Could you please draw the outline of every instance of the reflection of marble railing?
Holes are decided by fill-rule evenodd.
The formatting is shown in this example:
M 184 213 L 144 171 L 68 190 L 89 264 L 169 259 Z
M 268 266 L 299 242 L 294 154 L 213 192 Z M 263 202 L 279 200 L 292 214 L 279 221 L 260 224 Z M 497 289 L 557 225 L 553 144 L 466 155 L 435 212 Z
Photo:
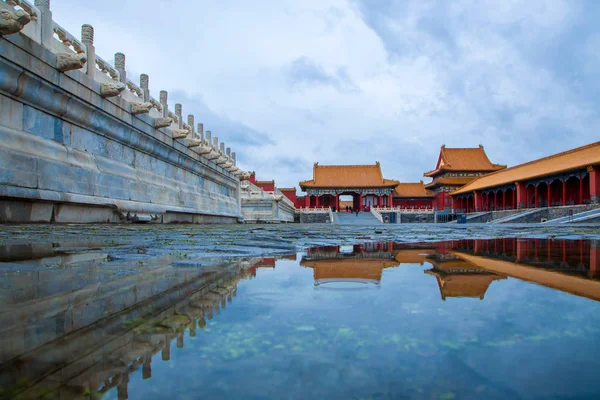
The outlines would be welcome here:
M 194 120 L 193 115 L 189 115 L 187 126 L 183 120 L 180 103 L 175 105 L 175 113 L 169 110 L 166 91 L 161 92 L 161 102 L 156 101 L 150 94 L 147 75 L 141 74 L 139 86 L 125 76 L 125 55 L 116 52 L 114 66 L 97 54 L 94 45 L 94 28 L 89 25 L 82 25 L 81 41 L 52 19 L 49 0 L 38 1 L 35 6 L 31 0 L 0 0 L 3 12 L 0 16 L 9 27 L 3 29 L 2 35 L 23 34 L 57 55 L 57 69 L 62 72 L 79 70 L 101 84 L 100 96 L 107 98 L 119 96 L 131 105 L 131 114 L 136 115 L 145 113 L 152 115 L 155 129 L 168 128 L 172 138 L 181 142 L 193 151 L 242 180 L 248 179 L 250 175 L 236 166 L 236 154 L 222 144 L 219 151 L 218 140 L 214 147 L 218 158 L 211 158 L 200 150 L 198 145 L 206 142 L 202 124 L 198 124 L 198 130 L 188 122 Z
M 249 268 L 261 259 L 257 258 L 235 262 L 225 266 L 206 269 L 198 268 L 171 268 L 189 277 L 183 284 L 158 292 L 150 299 L 136 301 L 138 288 L 125 291 L 135 303 L 124 311 L 110 310 L 110 302 L 105 304 L 108 308 L 98 308 L 98 304 L 89 304 L 88 309 L 76 313 L 82 318 L 89 319 L 89 326 L 69 334 L 49 343 L 36 347 L 34 343 L 26 343 L 27 347 L 9 361 L 3 364 L 0 376 L 0 386 L 7 388 L 17 382 L 17 386 L 10 389 L 25 398 L 36 393 L 52 391 L 58 391 L 67 398 L 73 398 L 86 391 L 93 399 L 117 386 L 118 399 L 127 399 L 129 375 L 141 367 L 144 380 L 152 376 L 151 362 L 154 354 L 161 352 L 163 360 L 170 360 L 170 345 L 174 339 L 178 348 L 184 347 L 184 332 L 188 330 L 190 336 L 196 336 L 197 328 L 204 329 L 208 320 L 219 314 L 236 295 L 238 282 L 242 279 L 251 279 Z M 48 330 L 48 325 L 42 318 L 44 314 L 29 317 L 29 328 L 39 333 Z M 35 340 L 35 335 L 24 335 Z M 202 272 L 198 276 L 192 272 Z

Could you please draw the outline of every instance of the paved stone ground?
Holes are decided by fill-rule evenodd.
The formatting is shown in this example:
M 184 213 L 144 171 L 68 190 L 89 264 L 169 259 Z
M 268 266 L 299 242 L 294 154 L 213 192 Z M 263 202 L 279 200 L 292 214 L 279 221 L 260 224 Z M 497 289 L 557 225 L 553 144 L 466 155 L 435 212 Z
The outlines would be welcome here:
M 445 240 L 510 237 L 589 239 L 600 239 L 600 225 L 552 226 L 471 224 L 467 225 L 399 224 L 366 226 L 315 224 L 261 225 L 108 225 L 0 225 L 0 262 L 9 263 L 15 259 L 15 252 L 20 260 L 27 259 L 27 252 L 31 250 L 32 258 L 43 258 L 49 255 L 34 255 L 36 246 L 62 254 L 76 254 L 84 252 L 100 252 L 106 255 L 108 261 L 114 260 L 144 262 L 160 260 L 194 266 L 200 260 L 221 260 L 233 257 L 249 257 L 291 254 L 308 247 L 349 244 L 379 241 L 410 242 L 428 242 Z

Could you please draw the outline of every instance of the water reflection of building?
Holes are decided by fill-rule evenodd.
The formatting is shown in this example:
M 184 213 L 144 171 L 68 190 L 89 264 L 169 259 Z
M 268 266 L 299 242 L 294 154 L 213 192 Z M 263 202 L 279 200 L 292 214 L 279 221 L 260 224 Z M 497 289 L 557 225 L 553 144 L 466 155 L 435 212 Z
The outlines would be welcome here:
M 172 342 L 179 348 L 184 347 L 184 333 L 187 329 L 192 337 L 212 319 L 221 313 L 236 295 L 238 281 L 252 277 L 247 269 L 262 259 L 258 258 L 238 261 L 214 268 L 180 268 L 164 267 L 99 284 L 91 284 L 98 278 L 93 268 L 73 278 L 81 284 L 81 288 L 56 292 L 51 297 L 39 296 L 40 290 L 30 290 L 29 301 L 12 303 L 12 313 L 0 313 L 0 322 L 3 332 L 0 342 L 0 386 L 25 399 L 42 397 L 44 393 L 56 393 L 59 398 L 86 398 L 97 399 L 116 386 L 119 400 L 128 398 L 129 375 L 141 368 L 143 379 L 152 377 L 152 357 L 159 352 L 162 360 L 169 360 Z M 38 272 L 14 278 L 20 281 L 29 280 L 28 284 L 43 287 L 48 284 Z M 74 325 L 78 329 L 66 330 L 66 325 Z M 52 271 L 60 278 L 58 271 Z M 45 279 L 53 277 L 50 273 Z M 89 290 L 92 285 L 94 294 Z
M 393 252 L 393 242 L 376 244 L 370 243 L 361 245 L 321 247 L 307 250 L 307 254 L 301 260 L 300 265 L 307 268 L 312 268 L 315 285 L 334 282 L 352 282 L 380 284 L 383 270 L 387 268 L 395 267 L 400 264 L 395 258 Z
M 489 240 L 464 240 L 453 242 L 452 253 L 458 257 L 480 268 L 493 272 L 500 273 L 518 279 L 532 282 L 566 292 L 600 301 L 600 240 L 583 240 L 525 239 L 504 238 Z
M 434 266 L 432 268 L 423 272 L 436 277 L 442 300 L 446 300 L 447 297 L 474 297 L 483 300 L 486 292 L 492 282 L 498 280 L 506 279 L 506 277 L 475 266 L 455 256 L 446 254 L 436 254 L 428 257 L 428 261 Z
M 451 297 L 470 297 L 483 299 L 492 283 L 508 276 L 537 283 L 573 294 L 600 300 L 600 241 L 502 238 L 498 239 L 464 240 L 429 243 L 373 243 L 351 246 L 335 246 L 309 249 L 299 265 L 313 269 L 315 284 L 340 281 L 351 281 L 380 283 L 384 269 L 404 264 L 422 264 L 426 262 L 432 264 L 432 268 L 424 272 L 436 278 L 442 300 Z

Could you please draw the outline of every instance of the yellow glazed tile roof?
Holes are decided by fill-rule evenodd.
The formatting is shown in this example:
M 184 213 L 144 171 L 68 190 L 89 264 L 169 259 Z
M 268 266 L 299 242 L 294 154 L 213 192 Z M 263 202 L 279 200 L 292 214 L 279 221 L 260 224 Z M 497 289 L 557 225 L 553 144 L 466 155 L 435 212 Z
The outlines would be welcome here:
M 397 185 L 392 196 L 397 197 L 412 198 L 421 197 L 433 197 L 436 195 L 426 189 L 424 184 L 421 180 L 420 182 L 404 182 Z
M 313 179 L 300 182 L 300 187 L 336 187 L 340 188 L 355 187 L 390 187 L 395 186 L 400 182 L 383 178 L 379 162 L 373 165 L 319 165 L 315 163 L 313 169 Z
M 446 148 L 445 145 L 441 147 L 440 154 L 438 158 L 438 162 L 435 169 L 424 174 L 429 177 L 436 175 L 444 171 L 463 171 L 467 172 L 482 171 L 494 171 L 506 168 L 506 166 L 492 163 L 487 156 L 482 145 L 476 148 Z

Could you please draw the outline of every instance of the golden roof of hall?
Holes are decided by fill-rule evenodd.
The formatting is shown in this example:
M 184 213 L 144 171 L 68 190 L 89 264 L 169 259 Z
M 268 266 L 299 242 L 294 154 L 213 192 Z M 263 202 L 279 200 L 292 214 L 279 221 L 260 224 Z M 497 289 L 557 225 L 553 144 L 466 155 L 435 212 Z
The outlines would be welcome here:
M 507 277 L 491 273 L 485 274 L 447 274 L 432 269 L 424 271 L 425 274 L 429 274 L 435 276 L 439 287 L 441 297 L 444 301 L 448 297 L 475 297 L 480 299 L 484 299 L 485 294 L 491 283 L 496 280 L 506 279 Z
M 518 165 L 508 168 L 480 177 L 468 184 L 453 192 L 452 195 L 468 193 L 473 191 L 531 179 L 546 176 L 553 175 L 572 170 L 580 169 L 593 165 L 600 165 L 600 142 L 596 142 L 591 144 Z
M 481 172 L 491 172 L 506 168 L 506 165 L 495 164 L 490 161 L 482 145 L 475 148 L 447 148 L 442 144 L 436 167 L 434 170 L 425 173 L 423 176 L 432 177 L 446 171 Z
M 299 182 L 301 187 L 319 187 L 326 188 L 330 187 L 345 188 L 350 188 L 354 187 L 359 188 L 394 187 L 400 183 L 396 180 L 392 180 L 383 178 L 379 162 L 373 165 L 320 165 L 316 162 L 313 167 L 313 179 Z
M 422 198 L 433 197 L 436 195 L 434 193 L 426 189 L 425 185 L 422 180 L 421 182 L 403 182 L 399 183 L 394 190 L 393 197 L 412 198 Z

